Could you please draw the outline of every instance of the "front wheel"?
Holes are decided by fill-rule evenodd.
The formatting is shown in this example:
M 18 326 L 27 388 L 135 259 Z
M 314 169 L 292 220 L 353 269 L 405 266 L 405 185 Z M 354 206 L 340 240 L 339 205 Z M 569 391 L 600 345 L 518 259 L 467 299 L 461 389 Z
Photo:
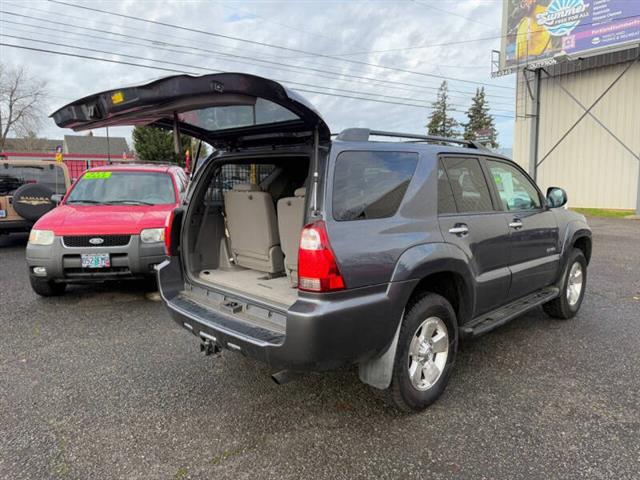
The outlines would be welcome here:
M 404 412 L 418 412 L 423 410 L 436 400 L 443 392 L 448 382 L 455 360 L 458 344 L 458 332 L 455 312 L 448 301 L 440 295 L 428 293 L 418 298 L 406 311 L 400 331 L 393 371 L 392 381 L 387 393 L 388 401 Z
M 560 293 L 555 299 L 543 305 L 544 310 L 550 317 L 561 319 L 569 319 L 575 316 L 579 309 L 583 300 L 585 291 L 587 276 L 587 264 L 585 256 L 581 250 L 574 248 L 571 252 L 567 262 L 567 266 L 563 275 Z
M 40 278 L 30 277 L 31 286 L 34 292 L 39 295 L 46 297 L 57 296 L 61 295 L 65 292 L 66 288 L 66 283 L 57 283 L 51 280 L 47 280 Z

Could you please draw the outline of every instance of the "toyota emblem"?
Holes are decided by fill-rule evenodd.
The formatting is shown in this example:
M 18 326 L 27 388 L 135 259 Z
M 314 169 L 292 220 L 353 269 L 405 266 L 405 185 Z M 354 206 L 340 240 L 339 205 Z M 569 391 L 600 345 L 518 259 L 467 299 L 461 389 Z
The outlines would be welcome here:
M 89 239 L 89 243 L 93 245 L 100 245 L 104 243 L 104 239 L 99 237 L 97 237 Z

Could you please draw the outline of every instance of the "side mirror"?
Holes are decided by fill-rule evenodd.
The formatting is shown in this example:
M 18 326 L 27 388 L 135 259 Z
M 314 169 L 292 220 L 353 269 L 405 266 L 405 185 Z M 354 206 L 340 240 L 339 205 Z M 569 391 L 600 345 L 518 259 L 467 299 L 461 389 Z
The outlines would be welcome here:
M 547 202 L 549 208 L 558 208 L 564 206 L 568 200 L 566 192 L 562 188 L 556 187 L 549 187 L 547 190 L 547 196 L 546 194 Z
M 61 202 L 64 197 L 64 195 L 62 194 L 53 194 L 51 197 L 52 202 L 55 202 L 57 206 L 60 202 Z

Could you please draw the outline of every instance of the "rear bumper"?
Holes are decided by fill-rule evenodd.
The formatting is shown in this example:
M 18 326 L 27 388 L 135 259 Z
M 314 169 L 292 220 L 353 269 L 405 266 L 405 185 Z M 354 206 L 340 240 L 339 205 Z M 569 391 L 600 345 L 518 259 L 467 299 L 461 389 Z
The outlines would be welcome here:
M 319 295 L 301 293 L 298 301 L 287 310 L 282 312 L 286 317 L 286 326 L 283 331 L 274 331 L 262 328 L 242 320 L 232 313 L 217 309 L 209 303 L 199 302 L 185 292 L 185 284 L 179 258 L 173 257 L 158 267 L 158 282 L 161 294 L 174 320 L 197 337 L 214 342 L 223 348 L 238 352 L 265 363 L 275 370 L 310 371 L 322 371 L 366 360 L 382 352 L 391 343 L 401 316 L 410 281 Z
M 8 233 L 25 232 L 29 232 L 35 222 L 24 220 L 0 220 L 0 233 Z
M 69 247 L 65 245 L 61 237 L 56 236 L 52 245 L 46 246 L 27 244 L 26 251 L 26 260 L 31 275 L 38 278 L 69 283 L 86 283 L 101 282 L 113 279 L 142 278 L 154 275 L 156 266 L 166 259 L 163 243 L 145 244 L 141 242 L 138 235 L 132 235 L 128 244 L 123 246 L 95 247 Z M 105 269 L 81 269 L 81 254 L 96 254 L 105 253 L 110 254 L 111 268 Z M 33 267 L 44 267 L 47 275 L 34 275 Z

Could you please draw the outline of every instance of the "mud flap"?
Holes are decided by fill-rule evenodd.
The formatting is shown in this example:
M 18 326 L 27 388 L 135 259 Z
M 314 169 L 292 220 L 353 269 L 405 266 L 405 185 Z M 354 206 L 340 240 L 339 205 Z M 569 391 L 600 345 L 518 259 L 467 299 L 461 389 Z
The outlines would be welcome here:
M 359 364 L 359 377 L 362 382 L 380 390 L 384 390 L 389 388 L 392 379 L 393 369 L 399 336 L 400 330 L 404 316 L 404 310 L 392 341 L 388 348 L 380 356 Z

